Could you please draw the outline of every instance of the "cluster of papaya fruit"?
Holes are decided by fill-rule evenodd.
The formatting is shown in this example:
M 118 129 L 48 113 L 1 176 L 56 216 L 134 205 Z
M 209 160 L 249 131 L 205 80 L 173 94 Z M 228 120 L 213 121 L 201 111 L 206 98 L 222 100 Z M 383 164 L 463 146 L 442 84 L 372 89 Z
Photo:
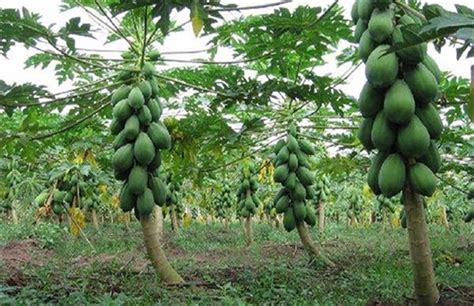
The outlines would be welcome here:
M 365 62 L 367 82 L 361 91 L 358 103 L 360 111 L 364 119 L 361 123 L 358 137 L 368 152 L 375 148 L 379 151 L 373 159 L 368 175 L 368 183 L 375 194 L 382 194 L 388 197 L 396 196 L 408 182 L 416 193 L 430 197 L 435 191 L 437 182 L 435 174 L 440 167 L 441 161 L 435 141 L 440 137 L 443 127 L 439 114 L 434 104 L 439 92 L 438 85 L 441 73 L 433 59 L 427 55 L 427 44 L 423 43 L 392 52 L 392 47 L 402 44 L 405 39 L 402 29 L 415 23 L 421 23 L 418 19 L 405 14 L 394 5 L 391 0 L 357 0 L 353 6 L 352 17 L 356 25 L 355 38 L 359 45 L 360 58 Z
M 223 186 L 221 193 L 215 198 L 214 208 L 216 213 L 216 217 L 221 218 L 225 218 L 229 217 L 230 213 L 230 209 L 232 208 L 232 201 L 233 203 L 230 186 L 226 183 Z
M 329 199 L 330 189 L 330 182 L 328 176 L 324 173 L 317 181 L 315 185 L 314 184 L 314 189 L 315 195 L 313 200 L 316 204 L 317 205 L 320 201 L 325 202 Z
M 260 204 L 260 200 L 258 198 L 256 194 L 258 190 L 259 186 L 257 179 L 258 171 L 258 167 L 254 165 L 250 165 L 247 169 L 244 169 L 243 174 L 240 185 L 237 192 L 237 199 L 238 203 L 237 207 L 239 215 L 245 218 L 252 216 L 256 213 L 257 208 Z
M 347 212 L 347 216 L 350 218 L 354 218 L 356 219 L 362 214 L 363 208 L 363 199 L 361 195 L 357 192 L 354 190 L 349 197 L 349 201 L 348 199 L 349 204 Z
M 274 201 L 276 212 L 284 214 L 283 223 L 285 229 L 289 232 L 296 228 L 298 222 L 305 222 L 311 226 L 316 225 L 316 215 L 314 209 L 307 205 L 306 200 L 315 199 L 315 190 L 311 187 L 314 183 L 314 175 L 310 169 L 309 156 L 315 155 L 315 150 L 311 144 L 305 140 L 299 139 L 296 125 L 291 124 L 287 135 L 286 142 L 283 138 L 277 142 L 273 148 L 275 169 L 274 174 L 274 181 L 282 184 L 282 187 L 276 195 Z
M 376 216 L 376 220 L 378 221 L 382 221 L 384 211 L 390 213 L 390 214 L 395 212 L 396 210 L 396 206 L 394 202 L 389 198 L 386 197 L 382 195 L 379 195 L 375 198 L 376 202 L 375 210 Z
M 155 204 L 161 206 L 166 202 L 166 185 L 158 175 L 161 164 L 161 158 L 160 149 L 171 149 L 171 137 L 166 127 L 160 120 L 163 108 L 158 97 L 159 93 L 158 85 L 154 76 L 155 72 L 154 66 L 146 61 L 140 74 L 131 79 L 134 83 L 125 84 L 116 90 L 112 96 L 113 110 L 113 120 L 111 124 L 111 131 L 115 138 L 113 144 L 115 151 L 112 158 L 112 163 L 116 178 L 125 181 L 120 193 L 120 206 L 125 213 L 134 209 L 136 216 L 147 216 L 152 212 Z
M 180 196 L 181 186 L 179 182 L 173 179 L 172 173 L 168 173 L 165 178 L 167 192 L 166 199 L 166 207 L 169 209 L 174 209 L 177 215 L 178 216 L 179 216 L 184 213 L 184 207 L 182 203 L 182 201 L 180 201 Z

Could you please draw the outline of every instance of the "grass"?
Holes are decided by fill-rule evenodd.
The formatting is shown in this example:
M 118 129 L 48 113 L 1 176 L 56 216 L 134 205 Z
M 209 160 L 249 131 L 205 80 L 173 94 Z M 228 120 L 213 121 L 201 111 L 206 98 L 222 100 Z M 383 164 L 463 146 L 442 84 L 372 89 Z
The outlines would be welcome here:
M 88 227 L 85 231 L 94 246 L 95 251 L 81 238 L 74 239 L 61 226 L 45 223 L 35 226 L 27 224 L 15 225 L 0 223 L 0 249 L 10 241 L 36 240 L 35 261 L 23 262 L 19 268 L 24 281 L 13 287 L 8 280 L 13 270 L 0 271 L 0 304 L 39 304 L 43 303 L 124 305 L 171 304 L 258 304 L 265 303 L 331 305 L 363 305 L 376 300 L 405 305 L 412 295 L 412 280 L 406 233 L 402 228 L 384 231 L 377 224 L 366 228 L 350 228 L 340 225 L 329 225 L 322 238 L 313 230 L 314 239 L 322 244 L 324 253 L 336 262 L 336 268 L 332 269 L 310 263 L 299 242 L 296 232 L 289 233 L 266 224 L 254 225 L 254 243 L 249 249 L 245 249 L 241 225 L 234 223 L 227 230 L 220 224 L 205 225 L 194 223 L 189 228 L 181 230 L 179 234 L 165 236 L 165 250 L 174 266 L 188 282 L 195 284 L 184 288 L 174 288 L 161 285 L 145 258 L 139 224 L 135 222 L 128 233 L 121 224 L 104 224 L 99 233 Z M 445 289 L 450 298 L 473 302 L 474 276 L 474 239 L 470 225 L 462 224 L 449 231 L 439 226 L 429 226 L 437 279 L 441 288 Z M 166 232 L 170 231 L 167 223 Z

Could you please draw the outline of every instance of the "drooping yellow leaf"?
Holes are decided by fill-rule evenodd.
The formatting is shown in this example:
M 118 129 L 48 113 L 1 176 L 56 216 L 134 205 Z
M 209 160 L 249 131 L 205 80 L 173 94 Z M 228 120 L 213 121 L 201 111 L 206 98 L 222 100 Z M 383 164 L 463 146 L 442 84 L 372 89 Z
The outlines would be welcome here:
M 202 13 L 203 9 L 201 5 L 198 0 L 193 0 L 191 7 L 191 19 L 193 31 L 196 37 L 198 37 L 204 25 L 203 15 Z

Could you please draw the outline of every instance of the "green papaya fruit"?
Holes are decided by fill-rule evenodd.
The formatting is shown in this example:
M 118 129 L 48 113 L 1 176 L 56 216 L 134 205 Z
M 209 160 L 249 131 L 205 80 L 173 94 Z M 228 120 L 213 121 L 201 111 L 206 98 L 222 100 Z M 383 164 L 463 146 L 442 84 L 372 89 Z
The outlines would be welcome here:
M 132 169 L 129 175 L 128 182 L 129 189 L 131 193 L 138 196 L 139 195 L 143 194 L 143 193 L 147 187 L 148 183 L 148 175 L 147 171 L 143 167 L 136 165 L 132 168 Z
M 296 153 L 299 149 L 299 145 L 297 140 L 293 135 L 289 134 L 287 137 L 287 141 L 288 145 L 287 144 L 288 150 L 292 153 Z
M 364 32 L 367 31 L 367 21 L 363 20 L 364 19 L 359 19 L 356 25 L 356 27 L 354 33 L 354 41 L 355 43 L 359 43 Z
M 404 48 L 397 51 L 396 52 L 402 62 L 405 64 L 414 66 L 423 61 L 427 55 L 427 43 L 421 43 L 416 45 Z M 401 27 L 397 26 L 394 30 L 392 36 L 392 44 L 395 46 L 404 45 L 405 41 Z
M 114 150 L 118 150 L 121 147 L 127 144 L 128 142 L 127 137 L 126 139 L 126 135 L 123 130 L 117 135 L 116 135 L 113 142 L 113 146 Z
M 395 53 L 385 53 L 392 47 L 389 45 L 380 45 L 374 49 L 368 58 L 366 63 L 365 74 L 369 83 L 375 88 L 385 88 L 390 86 L 396 81 L 398 76 L 399 66 L 398 58 Z
M 394 30 L 394 22 L 393 20 L 394 14 L 393 10 L 389 9 L 381 10 L 377 8 L 373 10 L 373 11 L 370 19 L 368 23 L 368 30 L 373 40 L 379 43 L 383 42 L 390 38 Z
M 152 117 L 152 121 L 157 122 L 160 118 L 162 114 L 162 110 L 158 102 L 154 99 L 150 99 L 147 104 L 147 105 Z
M 143 125 L 149 125 L 152 121 L 152 115 L 150 110 L 147 105 L 145 105 L 139 110 L 138 115 L 139 122 Z
M 123 99 L 118 102 L 113 108 L 113 114 L 114 118 L 120 121 L 125 121 L 133 114 L 133 110 L 131 108 L 128 103 L 128 99 Z
M 288 177 L 289 173 L 289 170 L 287 165 L 285 164 L 279 166 L 275 169 L 273 178 L 275 182 L 277 182 L 281 183 L 285 182 Z
M 293 208 L 294 216 L 297 221 L 301 222 L 305 220 L 307 214 L 306 207 L 303 202 L 298 202 L 300 201 L 296 202 L 295 201 Z
M 422 63 L 433 75 L 437 81 L 439 83 L 441 79 L 442 73 L 439 67 L 432 57 L 431 57 L 428 55 L 427 54 Z
M 378 91 L 371 86 L 369 82 L 366 82 L 359 96 L 358 103 L 359 109 L 361 113 L 364 118 L 370 118 L 375 117 L 378 112 L 383 109 L 384 98 L 384 94 Z
M 423 124 L 415 114 L 410 122 L 410 123 L 405 126 L 401 127 L 398 132 L 398 136 L 397 141 L 398 148 L 401 152 L 406 158 L 415 158 L 419 157 L 423 155 L 427 152 L 430 145 L 430 136 L 427 130 Z
M 380 169 L 383 163 L 388 155 L 386 152 L 380 151 L 373 158 L 368 173 L 368 184 L 369 186 L 372 190 L 375 195 L 379 195 L 381 192 L 378 181 Z
M 297 201 L 301 201 L 301 202 L 305 200 L 307 195 L 305 186 L 301 183 L 297 181 L 293 190 L 292 195 L 293 200 Z
M 359 48 L 358 46 L 359 55 L 363 62 L 365 63 L 372 52 L 378 45 L 378 43 L 372 39 L 370 35 L 369 30 L 365 30 L 362 34 L 359 41 Z
M 421 162 L 427 166 L 434 173 L 438 172 L 438 171 L 441 166 L 441 158 L 437 147 L 435 142 L 432 140 L 429 147 L 427 152 L 423 155 L 417 159 L 420 163 Z
M 150 84 L 152 91 L 152 97 L 158 97 L 159 95 L 159 89 L 158 84 L 155 78 L 153 77 L 154 78 L 150 78 L 148 81 Z
M 379 10 L 387 9 L 393 1 L 394 0 L 370 0 L 373 7 L 376 8 L 381 9 Z
M 152 61 L 156 61 L 160 59 L 160 52 L 158 50 L 154 49 L 152 50 L 150 50 L 150 52 L 148 54 L 149 59 Z
M 312 208 L 308 206 L 306 208 L 306 215 L 305 219 L 304 219 L 307 224 L 311 226 L 315 226 L 316 224 L 316 214 L 313 208 Z
M 155 156 L 155 148 L 152 141 L 148 135 L 144 132 L 140 132 L 135 142 L 133 149 L 133 155 L 139 164 L 146 166 L 151 163 Z
M 296 180 L 297 178 L 295 173 L 294 172 L 290 172 L 288 175 L 288 176 L 284 183 L 284 186 L 290 190 L 294 190 L 296 186 L 297 181 Z
M 383 111 L 387 119 L 393 123 L 401 125 L 405 125 L 410 122 L 415 112 L 415 100 L 408 85 L 402 80 L 397 80 L 388 90 L 385 95 Z
M 139 196 L 137 198 L 137 209 L 139 214 L 143 216 L 145 216 L 150 215 L 153 211 L 155 205 L 154 204 L 154 197 L 152 191 L 148 188 L 146 188 L 144 192 Z
M 287 195 L 284 195 L 280 197 L 280 198 L 276 203 L 275 208 L 277 213 L 282 213 L 286 212 L 289 206 L 289 199 Z
M 141 91 L 146 101 L 151 98 L 152 92 L 152 88 L 149 82 L 145 80 L 143 80 L 138 83 L 138 87 Z
M 443 124 L 438 111 L 432 103 L 425 104 L 427 105 L 417 107 L 415 113 L 429 132 L 431 139 L 439 139 L 441 135 L 443 128 Z
M 379 172 L 378 183 L 381 191 L 383 195 L 387 197 L 391 197 L 399 193 L 402 189 L 405 183 L 406 177 L 406 169 L 405 164 L 402 158 L 399 154 L 394 153 L 387 156 L 382 165 Z
M 413 191 L 424 196 L 432 196 L 436 189 L 437 181 L 436 177 L 433 173 L 427 166 L 422 163 L 416 163 L 410 166 L 409 171 L 409 181 Z
M 124 126 L 123 122 L 120 121 L 115 118 L 114 118 L 111 123 L 110 126 L 110 130 L 112 135 L 117 135 L 123 130 Z
M 358 132 L 358 138 L 366 150 L 370 152 L 374 147 L 373 142 L 372 144 L 371 134 L 373 129 L 374 119 L 370 118 L 366 118 L 361 121 Z
M 171 137 L 165 125 L 159 123 L 153 122 L 149 125 L 148 134 L 153 143 L 157 149 L 170 149 L 171 147 Z
M 298 160 L 299 165 L 305 167 L 310 168 L 311 166 L 308 160 L 306 153 L 305 153 L 301 150 L 300 150 L 296 152 L 296 153 Z
M 292 230 L 296 228 L 296 222 L 294 214 L 293 209 L 288 209 L 284 214 L 283 223 L 284 227 L 287 232 L 291 232 Z
M 358 24 L 357 23 L 359 19 L 358 10 L 358 1 L 360 0 L 355 0 L 351 8 L 351 18 L 354 24 Z
M 307 168 L 302 166 L 296 170 L 296 174 L 300 182 L 305 186 L 309 186 L 313 184 L 314 182 L 314 177 L 313 173 Z
M 140 122 L 137 116 L 135 115 L 131 115 L 126 122 L 124 127 L 123 132 L 128 140 L 133 141 L 136 139 L 140 132 Z
M 434 101 L 439 93 L 438 84 L 433 74 L 421 63 L 413 68 L 405 72 L 404 77 L 405 81 L 410 88 L 417 103 L 417 104 L 424 105 Z
M 372 12 L 374 9 L 373 4 L 372 6 L 371 0 L 359 0 L 358 3 L 358 14 L 359 18 L 367 21 L 370 19 Z
M 382 151 L 389 151 L 395 143 L 397 134 L 396 133 L 396 128 L 388 119 L 384 111 L 380 111 L 377 115 L 374 121 L 371 134 L 371 140 L 374 146 L 378 149 Z
M 273 150 L 274 154 L 278 155 L 278 154 L 283 147 L 286 146 L 286 143 L 284 139 L 281 139 L 274 145 Z
M 289 170 L 292 171 L 296 171 L 296 170 L 298 167 L 298 159 L 296 155 L 297 154 L 292 153 L 289 155 L 288 166 Z
M 313 155 L 315 154 L 315 150 L 312 144 L 307 141 L 303 139 L 299 140 L 298 141 L 300 150 L 304 153 L 309 155 Z
M 112 104 L 115 105 L 120 101 L 126 99 L 127 99 L 131 89 L 130 86 L 126 85 L 123 85 L 117 89 L 113 94 L 111 100 L 112 100 Z
M 126 144 L 115 151 L 112 157 L 112 165 L 115 170 L 119 172 L 121 172 L 128 171 L 133 165 L 133 145 L 131 144 Z
M 119 200 L 120 198 L 120 206 L 123 212 L 128 212 L 132 210 L 135 206 L 136 200 L 135 196 L 131 193 L 128 187 L 128 183 L 125 183 L 122 188 L 121 190 Z
M 142 72 L 146 79 L 148 79 L 153 78 L 156 73 L 156 71 L 154 65 L 148 62 L 145 62 L 143 67 Z
M 288 150 L 287 146 L 283 146 L 279 151 L 276 158 L 280 163 L 284 163 L 288 162 L 290 154 L 289 150 Z

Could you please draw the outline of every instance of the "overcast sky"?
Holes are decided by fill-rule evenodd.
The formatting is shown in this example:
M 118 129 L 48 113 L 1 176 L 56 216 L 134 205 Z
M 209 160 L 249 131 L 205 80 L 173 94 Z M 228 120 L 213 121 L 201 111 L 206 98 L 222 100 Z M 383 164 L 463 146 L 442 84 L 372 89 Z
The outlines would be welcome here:
M 31 82 L 48 86 L 53 93 L 68 88 L 70 83 L 59 87 L 55 79 L 53 69 L 42 70 L 38 69 L 24 69 L 24 60 L 34 52 L 20 47 L 15 47 L 8 53 L 8 58 L 0 57 L 0 78 L 8 83 L 14 82 L 19 83 Z M 78 15 L 82 17 L 83 22 L 93 23 L 95 29 L 99 27 L 91 20 L 86 13 L 79 9 L 60 14 L 60 0 L 0 0 L 0 7 L 5 8 L 17 8 L 26 7 L 32 12 L 40 13 L 43 17 L 43 22 L 48 24 L 55 23 L 62 25 L 70 18 Z M 470 78 L 470 67 L 474 62 L 464 58 L 457 62 L 454 48 L 445 48 L 440 55 L 430 46 L 430 54 L 437 62 L 442 70 L 449 71 L 455 75 Z M 189 25 L 184 32 L 172 34 L 166 40 L 164 46 L 160 47 L 160 51 L 177 51 L 206 49 L 207 37 L 195 38 Z M 342 88 L 349 94 L 357 96 L 365 81 L 364 70 L 361 66 Z M 102 42 L 79 38 L 76 45 L 84 48 L 115 49 L 126 49 L 125 43 L 121 42 L 113 45 L 103 46 Z M 325 8 L 331 4 L 332 0 L 293 0 L 293 2 L 283 6 L 292 9 L 300 5 L 316 5 Z M 275 0 L 223 0 L 222 3 L 237 3 L 242 6 L 277 2 Z M 319 73 L 341 75 L 348 67 L 337 68 L 334 64 L 329 64 L 318 70 Z M 440 0 L 432 0 L 428 3 L 438 3 L 450 10 L 454 10 L 454 5 L 452 1 Z M 346 10 L 347 17 L 349 17 L 350 8 L 354 0 L 340 0 L 339 2 Z M 222 60 L 232 60 L 232 53 L 224 50 L 219 53 L 217 59 Z M 270 12 L 275 8 L 245 11 L 245 14 L 258 14 Z M 461 4 L 472 7 L 472 0 L 456 0 L 455 3 Z M 239 16 L 236 12 L 224 15 L 228 19 Z M 105 31 L 100 31 L 94 35 L 103 40 Z M 187 12 L 178 16 L 183 20 L 190 17 Z M 181 58 L 189 59 L 191 55 L 183 55 Z M 172 58 L 180 58 L 177 54 Z M 329 62 L 335 62 L 329 57 Z

